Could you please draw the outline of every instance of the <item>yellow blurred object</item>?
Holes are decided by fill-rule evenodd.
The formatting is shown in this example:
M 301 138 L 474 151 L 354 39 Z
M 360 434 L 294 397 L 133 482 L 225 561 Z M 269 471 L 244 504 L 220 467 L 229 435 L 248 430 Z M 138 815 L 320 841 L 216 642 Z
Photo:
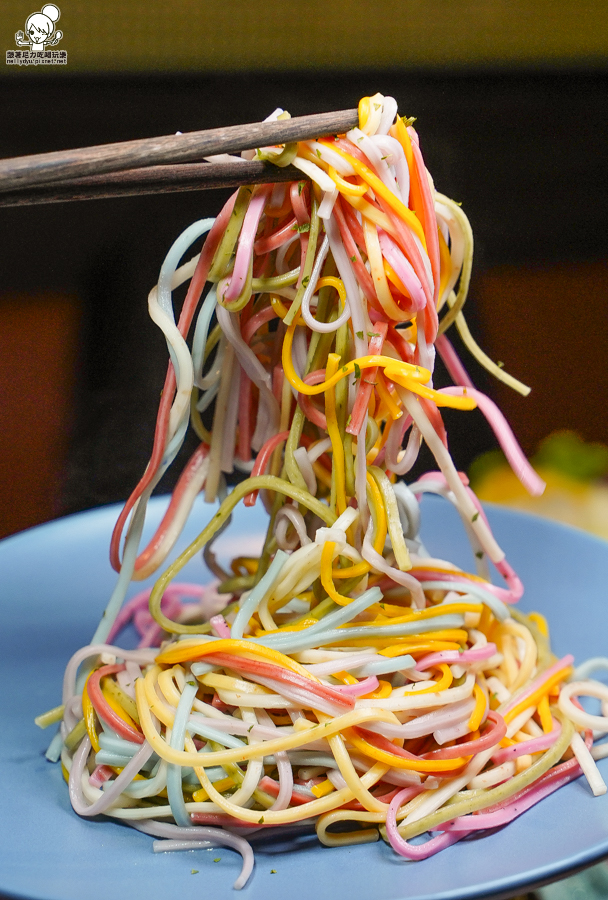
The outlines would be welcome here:
M 541 497 L 531 497 L 519 481 L 505 460 L 501 460 L 497 453 L 490 459 L 476 461 L 471 468 L 471 486 L 482 502 L 494 502 L 568 524 L 582 529 L 608 540 L 608 484 L 605 479 L 596 476 L 602 474 L 602 445 L 586 443 L 568 431 L 551 435 L 542 442 L 537 456 L 543 459 L 543 464 L 535 464 L 535 458 L 531 460 L 535 469 L 548 486 Z M 593 473 L 593 467 L 597 469 L 597 475 Z M 569 475 L 568 468 L 575 473 Z M 590 471 L 585 475 L 586 468 Z

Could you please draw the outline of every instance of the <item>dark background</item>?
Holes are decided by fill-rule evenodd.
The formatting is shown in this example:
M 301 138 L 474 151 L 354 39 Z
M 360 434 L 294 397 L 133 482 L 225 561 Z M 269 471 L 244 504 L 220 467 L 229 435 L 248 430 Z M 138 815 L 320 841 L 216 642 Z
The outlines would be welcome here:
M 0 157 L 5 157 L 259 120 L 280 105 L 295 115 L 354 107 L 361 96 L 379 91 L 397 97 L 400 113 L 415 116 L 423 152 L 438 189 L 460 201 L 471 221 L 476 239 L 474 275 L 466 314 L 472 330 L 493 359 L 504 359 L 507 370 L 531 384 L 534 392 L 526 400 L 491 383 L 473 361 L 469 367 L 479 386 L 501 402 L 529 454 L 540 438 L 556 428 L 575 427 L 586 439 L 608 441 L 606 347 L 606 251 L 608 139 L 608 74 L 602 71 L 563 69 L 404 72 L 394 71 L 199 75 L 40 75 L 28 70 L 19 78 L 0 79 Z M 228 192 L 214 191 L 0 209 L 0 338 L 3 350 L 0 371 L 1 419 L 0 534 L 10 533 L 60 514 L 123 499 L 144 470 L 151 447 L 154 418 L 166 364 L 165 342 L 147 317 L 147 295 L 172 240 L 193 220 L 217 213 Z M 451 450 L 460 468 L 495 443 L 480 415 L 450 414 Z

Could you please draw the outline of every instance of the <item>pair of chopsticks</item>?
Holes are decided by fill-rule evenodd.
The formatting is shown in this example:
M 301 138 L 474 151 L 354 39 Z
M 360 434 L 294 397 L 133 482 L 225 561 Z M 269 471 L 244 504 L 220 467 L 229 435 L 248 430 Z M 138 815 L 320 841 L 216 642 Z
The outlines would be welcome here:
M 306 176 L 292 165 L 282 168 L 261 161 L 199 162 L 206 157 L 295 142 L 346 132 L 358 124 L 358 111 L 353 109 L 269 122 L 255 123 L 96 146 L 0 160 L 0 206 L 17 206 L 78 200 L 230 187 L 248 184 L 301 180 Z

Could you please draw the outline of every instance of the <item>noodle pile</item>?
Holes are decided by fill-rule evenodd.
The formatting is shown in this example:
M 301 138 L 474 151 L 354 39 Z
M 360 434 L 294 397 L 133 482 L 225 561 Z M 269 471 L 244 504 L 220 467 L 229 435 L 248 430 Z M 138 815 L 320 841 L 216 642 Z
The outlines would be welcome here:
M 481 409 L 519 479 L 532 494 L 544 490 L 495 404 L 475 388 L 445 333 L 453 323 L 475 358 L 522 395 L 529 390 L 488 359 L 473 341 L 462 313 L 471 270 L 473 243 L 470 225 L 458 204 L 435 191 L 411 123 L 399 117 L 394 99 L 377 95 L 360 101 L 360 126 L 343 135 L 255 151 L 258 158 L 300 169 L 305 181 L 239 188 L 215 220 L 197 221 L 180 236 L 169 252 L 149 298 L 150 315 L 166 336 L 170 357 L 149 465 L 118 520 L 110 551 L 119 581 L 91 644 L 76 653 L 66 668 L 62 706 L 39 719 L 41 725 L 63 719 L 48 756 L 61 759 L 73 807 L 82 817 L 104 813 L 156 837 L 155 851 L 228 845 L 243 854 L 242 888 L 253 870 L 250 836 L 308 826 L 328 846 L 387 840 L 401 856 L 420 860 L 474 832 L 505 824 L 583 771 L 595 795 L 607 791 L 594 760 L 606 754 L 593 738 L 608 732 L 608 717 L 584 712 L 577 698 L 589 694 L 608 704 L 608 689 L 587 677 L 605 661 L 592 660 L 573 676 L 573 657 L 554 658 L 543 617 L 514 610 L 524 588 L 493 536 L 482 508 L 450 457 L 440 408 Z M 472 546 L 477 568 L 473 574 L 429 555 L 419 536 L 419 500 L 428 491 L 455 505 Z M 240 502 L 265 505 L 270 522 L 260 558 L 235 558 L 229 573 L 218 564 L 211 546 Z M 148 498 L 181 447 L 190 426 L 201 441 L 178 481 L 163 522 L 147 547 L 139 549 Z M 130 581 L 145 579 L 164 564 L 200 491 L 220 508 L 190 547 L 147 590 L 123 604 Z M 175 581 L 184 565 L 200 552 L 217 580 L 204 588 Z M 405 485 L 424 440 L 435 458 L 437 469 Z M 132 621 L 140 633 L 140 647 L 129 651 L 114 644 L 121 630 Z M 432 385 L 436 351 L 440 354 L 455 385 L 437 390 Z M 171 293 L 185 282 L 189 286 L 176 324 Z M 181 257 L 205 234 L 201 253 L 180 266 Z M 224 476 L 235 471 L 247 476 L 229 493 Z M 503 587 L 490 582 L 490 563 L 503 579 Z

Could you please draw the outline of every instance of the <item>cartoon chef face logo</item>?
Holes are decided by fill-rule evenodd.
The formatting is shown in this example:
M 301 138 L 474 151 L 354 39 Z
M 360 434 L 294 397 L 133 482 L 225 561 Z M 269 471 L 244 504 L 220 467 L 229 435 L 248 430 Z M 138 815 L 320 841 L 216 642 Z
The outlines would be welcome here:
M 63 36 L 61 30 L 55 31 L 55 24 L 61 15 L 58 7 L 52 4 L 47 4 L 38 12 L 32 13 L 25 22 L 25 35 L 23 31 L 16 32 L 15 39 L 18 46 L 29 46 L 32 51 L 42 51 L 49 47 L 55 46 Z

